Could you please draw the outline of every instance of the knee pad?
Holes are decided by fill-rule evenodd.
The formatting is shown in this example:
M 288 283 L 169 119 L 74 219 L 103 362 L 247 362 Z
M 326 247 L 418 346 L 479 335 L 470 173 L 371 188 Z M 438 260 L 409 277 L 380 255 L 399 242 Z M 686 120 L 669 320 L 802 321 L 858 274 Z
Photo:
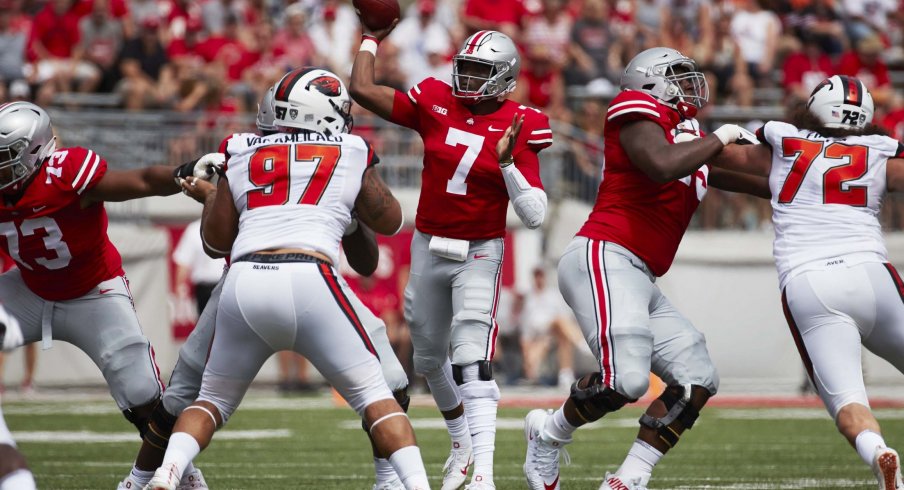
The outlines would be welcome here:
M 470 409 L 469 404 L 472 405 L 475 400 L 486 400 L 496 402 L 500 399 L 500 392 L 495 381 L 489 380 L 490 381 L 481 380 L 479 381 L 473 381 L 466 383 L 460 387 L 462 398 L 464 402 L 466 411 Z
M 492 366 L 491 361 L 479 361 L 474 364 L 465 366 L 457 365 L 452 365 L 452 372 L 454 381 L 460 386 L 468 382 L 476 380 L 483 381 L 489 381 L 493 380 Z M 475 365 L 476 365 L 476 378 L 473 368 L 469 367 Z
M 393 396 L 397 402 L 401 407 L 403 411 L 407 413 L 409 408 L 410 402 L 410 398 L 407 393 L 407 385 L 406 387 L 398 390 L 393 391 Z
M 702 386 L 687 385 L 683 386 L 669 386 L 658 399 L 662 401 L 668 411 L 665 416 L 659 418 L 651 416 L 645 413 L 641 417 L 639 421 L 641 425 L 656 431 L 660 439 L 671 448 L 678 442 L 680 435 L 675 426 L 688 430 L 692 428 L 699 415 L 699 411 L 690 401 L 694 388 L 704 390 Z
M 152 446 L 162 450 L 166 449 L 172 431 L 178 417 L 170 413 L 165 409 L 164 405 L 161 401 L 154 408 L 150 416 L 146 432 L 143 437 L 144 441 Z
M 577 380 L 572 384 L 569 398 L 572 400 L 579 416 L 587 423 L 598 420 L 607 414 L 618 410 L 629 402 L 636 401 L 628 398 L 603 384 L 601 373 L 593 373 Z
M 157 400 L 145 405 L 130 408 L 122 411 L 124 417 L 137 428 L 141 437 L 144 438 L 148 430 L 148 427 L 152 413 L 160 403 L 160 399 Z M 145 412 L 144 408 L 149 406 L 152 407 L 150 412 L 145 415 L 140 412 Z

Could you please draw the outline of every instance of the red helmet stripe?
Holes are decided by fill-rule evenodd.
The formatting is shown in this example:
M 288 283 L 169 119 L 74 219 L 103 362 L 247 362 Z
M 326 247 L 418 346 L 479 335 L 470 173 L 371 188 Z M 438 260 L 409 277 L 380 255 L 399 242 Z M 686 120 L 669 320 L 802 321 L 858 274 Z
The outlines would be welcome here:
M 481 31 L 472 36 L 471 40 L 468 44 L 467 51 L 466 49 L 465 54 L 472 54 L 474 50 L 478 47 L 480 40 L 490 31 Z
M 279 85 L 274 96 L 274 98 L 283 102 L 288 102 L 288 96 L 294 86 L 303 75 L 310 70 L 306 68 L 301 68 L 293 71 L 284 76 Z
M 860 81 L 856 78 L 845 76 L 840 76 L 842 83 L 842 87 L 845 94 L 845 104 L 860 106 L 862 102 L 862 89 Z

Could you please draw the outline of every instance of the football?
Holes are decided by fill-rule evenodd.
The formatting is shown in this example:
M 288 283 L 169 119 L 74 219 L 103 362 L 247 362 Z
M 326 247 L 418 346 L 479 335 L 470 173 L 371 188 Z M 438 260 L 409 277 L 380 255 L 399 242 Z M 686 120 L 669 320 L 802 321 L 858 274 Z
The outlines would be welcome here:
M 394 20 L 400 18 L 401 14 L 399 4 L 397 0 L 353 0 L 353 5 L 362 22 L 371 30 L 378 30 L 386 28 L 390 26 Z

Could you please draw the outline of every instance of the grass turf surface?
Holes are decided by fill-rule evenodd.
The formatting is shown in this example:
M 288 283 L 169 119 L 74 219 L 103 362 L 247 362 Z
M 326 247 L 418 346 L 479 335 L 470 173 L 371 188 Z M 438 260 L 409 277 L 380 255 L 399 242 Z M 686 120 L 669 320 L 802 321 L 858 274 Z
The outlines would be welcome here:
M 693 430 L 685 434 L 678 448 L 661 461 L 650 484 L 651 489 L 786 489 L 877 488 L 872 474 L 837 432 L 828 416 L 820 409 L 707 409 Z M 215 436 L 212 445 L 195 460 L 212 489 L 371 489 L 373 479 L 372 461 L 367 440 L 351 409 L 333 407 L 330 398 L 286 398 L 250 396 L 224 429 Z M 52 401 L 3 403 L 5 418 L 35 474 L 40 489 L 113 489 L 127 473 L 138 446 L 137 435 L 117 411 L 112 401 L 96 399 L 72 402 Z M 597 489 L 605 472 L 617 469 L 635 436 L 640 408 L 630 407 L 578 432 L 574 443 L 568 446 L 573 464 L 562 467 L 562 486 L 568 489 Z M 500 409 L 495 465 L 497 489 L 527 489 L 521 470 L 525 447 L 521 424 L 527 409 Z M 417 406 L 410 411 L 433 488 L 439 488 L 439 476 L 448 451 L 448 437 L 436 410 Z M 890 445 L 901 444 L 904 422 L 901 411 L 881 410 L 877 412 Z

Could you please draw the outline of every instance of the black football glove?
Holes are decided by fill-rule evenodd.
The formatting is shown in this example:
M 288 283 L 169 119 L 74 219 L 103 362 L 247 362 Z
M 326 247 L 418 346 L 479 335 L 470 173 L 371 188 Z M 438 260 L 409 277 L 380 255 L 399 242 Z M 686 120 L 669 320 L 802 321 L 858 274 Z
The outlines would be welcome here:
M 173 175 L 177 182 L 191 176 L 194 176 L 194 170 L 198 161 L 199 160 L 195 159 L 180 165 L 173 170 Z

